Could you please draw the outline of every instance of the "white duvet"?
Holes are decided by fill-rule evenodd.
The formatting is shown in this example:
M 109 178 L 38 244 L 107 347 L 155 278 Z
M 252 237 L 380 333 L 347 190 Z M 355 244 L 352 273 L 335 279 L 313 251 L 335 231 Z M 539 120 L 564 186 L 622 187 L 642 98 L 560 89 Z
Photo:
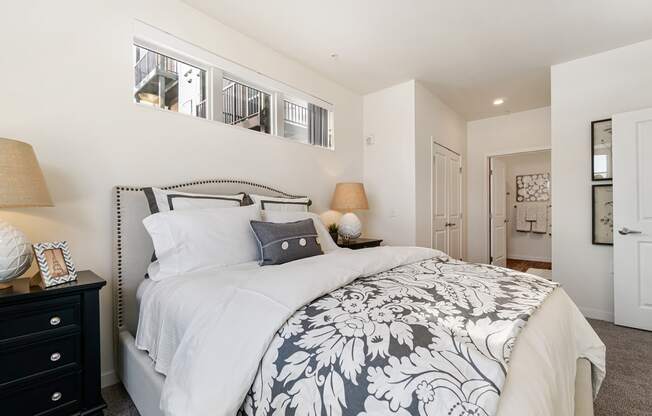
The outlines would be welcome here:
M 442 254 L 431 249 L 382 247 L 358 251 L 340 250 L 278 266 L 259 267 L 253 263 L 227 268 L 208 270 L 165 280 L 149 287 L 143 295 L 136 343 L 139 348 L 147 350 L 154 361 L 156 370 L 167 375 L 160 405 L 167 415 L 235 415 L 255 376 L 261 358 L 278 328 L 301 306 L 358 278 Z M 604 346 L 563 290 L 557 289 L 533 316 L 520 335 L 511 358 L 510 370 L 500 401 L 498 414 L 502 416 L 523 415 L 572 415 L 574 410 L 574 384 L 577 357 L 587 357 L 594 365 L 596 388 L 604 372 Z

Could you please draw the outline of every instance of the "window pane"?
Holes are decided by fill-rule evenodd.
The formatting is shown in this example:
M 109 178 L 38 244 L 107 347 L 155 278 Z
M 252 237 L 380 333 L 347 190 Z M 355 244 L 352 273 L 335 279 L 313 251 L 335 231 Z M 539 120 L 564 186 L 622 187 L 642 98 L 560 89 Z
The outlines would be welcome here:
M 284 112 L 283 129 L 284 137 L 306 143 L 308 143 L 308 111 L 306 103 L 300 103 L 295 101 L 283 100 Z
M 223 114 L 225 123 L 245 128 L 266 133 L 271 133 L 271 122 L 272 118 L 271 109 L 271 95 L 247 85 L 227 78 L 223 78 Z
M 328 148 L 332 148 L 331 137 L 331 128 L 329 111 L 312 103 L 308 103 L 307 110 L 307 117 L 308 121 L 307 125 L 308 133 L 308 142 L 313 145 Z
M 206 118 L 206 71 L 196 67 L 141 47 L 134 45 L 135 71 L 135 79 L 134 96 L 136 102 L 152 105 L 172 111 L 183 113 L 199 117 Z

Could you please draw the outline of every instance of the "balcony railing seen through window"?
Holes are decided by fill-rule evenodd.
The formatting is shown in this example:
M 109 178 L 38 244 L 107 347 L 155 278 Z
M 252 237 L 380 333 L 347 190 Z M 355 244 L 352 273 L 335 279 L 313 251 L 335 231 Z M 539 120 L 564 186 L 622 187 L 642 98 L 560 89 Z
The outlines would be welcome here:
M 307 128 L 308 122 L 308 112 L 307 107 L 285 100 L 284 101 L 284 121 L 301 127 Z
M 134 45 L 134 98 L 137 102 L 199 117 L 206 118 L 205 107 L 201 105 L 206 102 L 207 93 L 206 86 L 206 71 L 197 67 L 136 45 Z M 194 106 L 193 103 L 201 103 Z
M 271 95 L 264 92 L 244 84 L 225 78 L 224 77 L 222 94 L 223 102 L 223 110 L 224 122 L 228 124 L 241 126 L 250 129 L 263 132 L 270 133 L 271 122 L 270 111 Z

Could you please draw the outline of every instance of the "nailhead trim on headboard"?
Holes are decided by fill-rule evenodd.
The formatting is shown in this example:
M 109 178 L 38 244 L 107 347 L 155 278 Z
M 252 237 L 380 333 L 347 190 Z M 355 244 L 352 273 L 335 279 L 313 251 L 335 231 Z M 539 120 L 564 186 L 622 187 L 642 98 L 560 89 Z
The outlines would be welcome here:
M 116 274 L 117 282 L 113 285 L 114 291 L 114 325 L 119 332 L 124 327 L 123 312 L 123 292 L 122 288 L 123 284 L 122 243 L 122 219 L 121 192 L 142 192 L 144 187 L 122 186 L 115 186 L 115 208 L 116 222 L 115 249 L 117 254 L 116 263 Z M 171 190 L 200 185 L 227 183 L 245 185 L 263 190 L 269 191 L 288 198 L 301 198 L 302 196 L 289 194 L 268 186 L 255 183 L 255 182 L 231 179 L 214 179 L 212 180 L 203 180 L 162 187 L 160 188 L 166 190 Z

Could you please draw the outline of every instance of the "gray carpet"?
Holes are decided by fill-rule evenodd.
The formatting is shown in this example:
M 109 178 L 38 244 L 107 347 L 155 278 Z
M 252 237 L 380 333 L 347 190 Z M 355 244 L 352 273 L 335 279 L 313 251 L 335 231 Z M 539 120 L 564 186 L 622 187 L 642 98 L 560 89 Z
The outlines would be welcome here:
M 607 347 L 607 375 L 595 403 L 595 416 L 652 416 L 652 332 L 643 331 L 616 326 L 607 322 L 595 320 L 588 320 Z
M 616 326 L 607 322 L 595 320 L 589 321 L 607 347 L 607 376 L 595 403 L 595 416 L 652 416 L 652 332 L 648 332 Z M 138 416 L 138 413 L 121 384 L 119 384 L 103 389 L 103 395 L 108 405 L 106 416 Z

